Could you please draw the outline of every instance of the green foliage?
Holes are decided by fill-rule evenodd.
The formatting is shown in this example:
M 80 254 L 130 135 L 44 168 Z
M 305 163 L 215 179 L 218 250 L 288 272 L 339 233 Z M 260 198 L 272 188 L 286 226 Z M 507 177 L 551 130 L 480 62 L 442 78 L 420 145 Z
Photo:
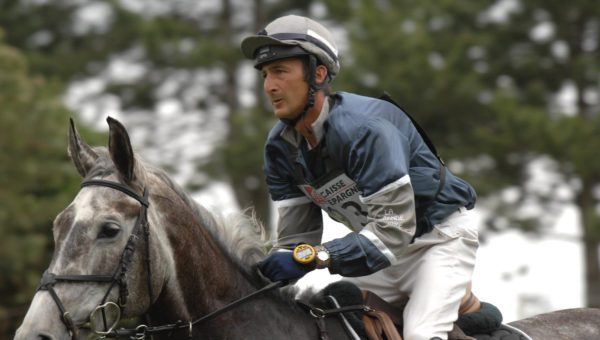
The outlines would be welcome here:
M 0 205 L 0 270 L 3 278 L 0 282 L 0 318 L 7 321 L 0 324 L 16 327 L 18 319 L 29 302 L 45 268 L 49 263 L 53 247 L 51 228 L 53 219 L 72 199 L 77 190 L 80 179 L 71 163 L 66 151 L 69 114 L 60 101 L 61 85 L 56 82 L 49 82 L 38 76 L 32 76 L 28 73 L 27 62 L 19 51 L 5 44 L 0 40 L 0 113 Z M 0 329 L 0 334 L 4 333 L 6 329 Z
M 265 119 L 265 112 L 256 108 L 235 114 L 229 126 L 231 130 L 230 138 L 215 149 L 213 161 L 201 169 L 213 177 L 228 180 L 231 184 L 239 202 L 255 209 L 259 218 L 264 220 L 269 211 L 269 198 L 264 196 L 267 190 L 262 171 L 263 155 L 263 148 L 266 137 L 274 123 L 275 119 Z
M 429 1 L 420 2 L 418 7 L 412 2 L 387 4 L 383 2 L 359 1 L 351 8 L 353 20 L 347 25 L 352 50 L 350 56 L 342 56 L 342 71 L 335 83 L 335 87 L 377 97 L 383 91 L 387 91 L 425 127 L 446 158 L 473 155 L 474 151 L 465 140 L 470 135 L 463 133 L 480 125 L 483 120 L 482 114 L 489 110 L 478 100 L 477 93 L 488 87 L 473 71 L 474 64 L 466 55 L 469 47 L 479 45 L 487 36 L 477 33 L 479 29 L 476 16 L 490 1 L 477 2 L 457 1 L 452 4 Z

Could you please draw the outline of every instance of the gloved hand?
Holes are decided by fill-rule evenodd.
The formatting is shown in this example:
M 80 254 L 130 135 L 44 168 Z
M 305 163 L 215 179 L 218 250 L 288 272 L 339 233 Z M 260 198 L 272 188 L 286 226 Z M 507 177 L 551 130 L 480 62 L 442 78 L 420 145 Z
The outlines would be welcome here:
M 258 266 L 261 272 L 273 282 L 285 280 L 292 280 L 297 279 L 303 276 L 308 272 L 316 268 L 314 262 L 309 264 L 302 264 L 296 261 L 293 257 L 293 252 L 288 250 L 281 250 L 271 254 L 264 260 L 258 263 Z

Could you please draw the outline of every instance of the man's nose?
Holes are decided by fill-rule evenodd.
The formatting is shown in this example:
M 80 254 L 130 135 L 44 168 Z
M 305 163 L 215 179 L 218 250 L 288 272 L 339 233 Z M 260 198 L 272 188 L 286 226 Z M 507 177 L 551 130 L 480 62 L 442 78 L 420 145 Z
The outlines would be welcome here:
M 268 75 L 264 76 L 263 82 L 265 92 L 268 93 L 273 92 L 276 88 L 275 83 L 272 77 L 267 74 Z

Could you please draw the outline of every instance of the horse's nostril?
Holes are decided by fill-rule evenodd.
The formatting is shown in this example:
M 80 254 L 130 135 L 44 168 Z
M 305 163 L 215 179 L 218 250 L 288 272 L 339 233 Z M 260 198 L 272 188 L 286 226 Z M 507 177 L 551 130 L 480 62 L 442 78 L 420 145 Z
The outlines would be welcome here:
M 39 336 L 38 334 L 37 340 L 54 340 L 54 338 L 53 337 L 42 334 L 40 334 Z

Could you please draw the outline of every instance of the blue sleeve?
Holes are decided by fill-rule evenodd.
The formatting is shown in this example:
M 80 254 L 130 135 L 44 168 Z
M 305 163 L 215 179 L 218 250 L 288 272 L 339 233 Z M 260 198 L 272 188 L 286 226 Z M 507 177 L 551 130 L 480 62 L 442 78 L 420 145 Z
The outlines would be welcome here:
M 410 145 L 408 140 L 395 125 L 386 120 L 377 118 L 371 118 L 358 129 L 355 136 L 343 134 L 349 132 L 342 129 L 338 131 L 342 134 L 338 138 L 339 143 L 333 143 L 332 154 L 347 158 L 342 161 L 346 169 L 346 173 L 356 182 L 362 192 L 362 197 L 373 196 L 378 196 L 382 189 L 393 184 L 402 178 L 408 178 L 410 155 Z M 389 256 L 393 257 L 392 253 L 399 253 L 398 249 L 387 249 L 386 246 L 391 243 L 401 248 L 409 242 L 396 242 L 400 238 L 410 241 L 411 233 L 399 237 L 397 234 L 404 234 L 396 227 L 387 225 L 381 221 L 381 216 L 371 216 L 372 212 L 382 210 L 369 207 L 369 217 L 370 223 L 364 228 L 380 230 L 377 234 L 384 246 L 376 246 L 370 239 L 359 233 L 351 233 L 344 237 L 330 241 L 324 244 L 331 254 L 331 261 L 330 272 L 346 276 L 361 276 L 370 274 L 391 265 Z M 414 194 L 408 182 L 405 187 L 400 187 L 396 190 L 404 193 L 394 201 L 387 202 L 391 208 L 395 204 L 398 209 L 407 209 L 406 216 L 414 216 Z M 412 228 L 415 220 L 411 219 L 409 224 Z M 387 256 L 382 252 L 382 248 L 386 249 Z
M 322 244 L 330 252 L 331 262 L 329 268 L 330 273 L 351 277 L 362 276 L 370 274 L 389 266 L 390 262 L 366 237 L 358 233 L 352 232 L 343 237 Z
M 294 172 L 293 166 L 289 159 L 289 152 L 282 143 L 272 143 L 268 141 L 264 149 L 264 155 L 263 170 L 266 182 L 273 201 L 277 201 L 304 196 L 301 190 L 295 184 L 295 180 L 293 176 Z

